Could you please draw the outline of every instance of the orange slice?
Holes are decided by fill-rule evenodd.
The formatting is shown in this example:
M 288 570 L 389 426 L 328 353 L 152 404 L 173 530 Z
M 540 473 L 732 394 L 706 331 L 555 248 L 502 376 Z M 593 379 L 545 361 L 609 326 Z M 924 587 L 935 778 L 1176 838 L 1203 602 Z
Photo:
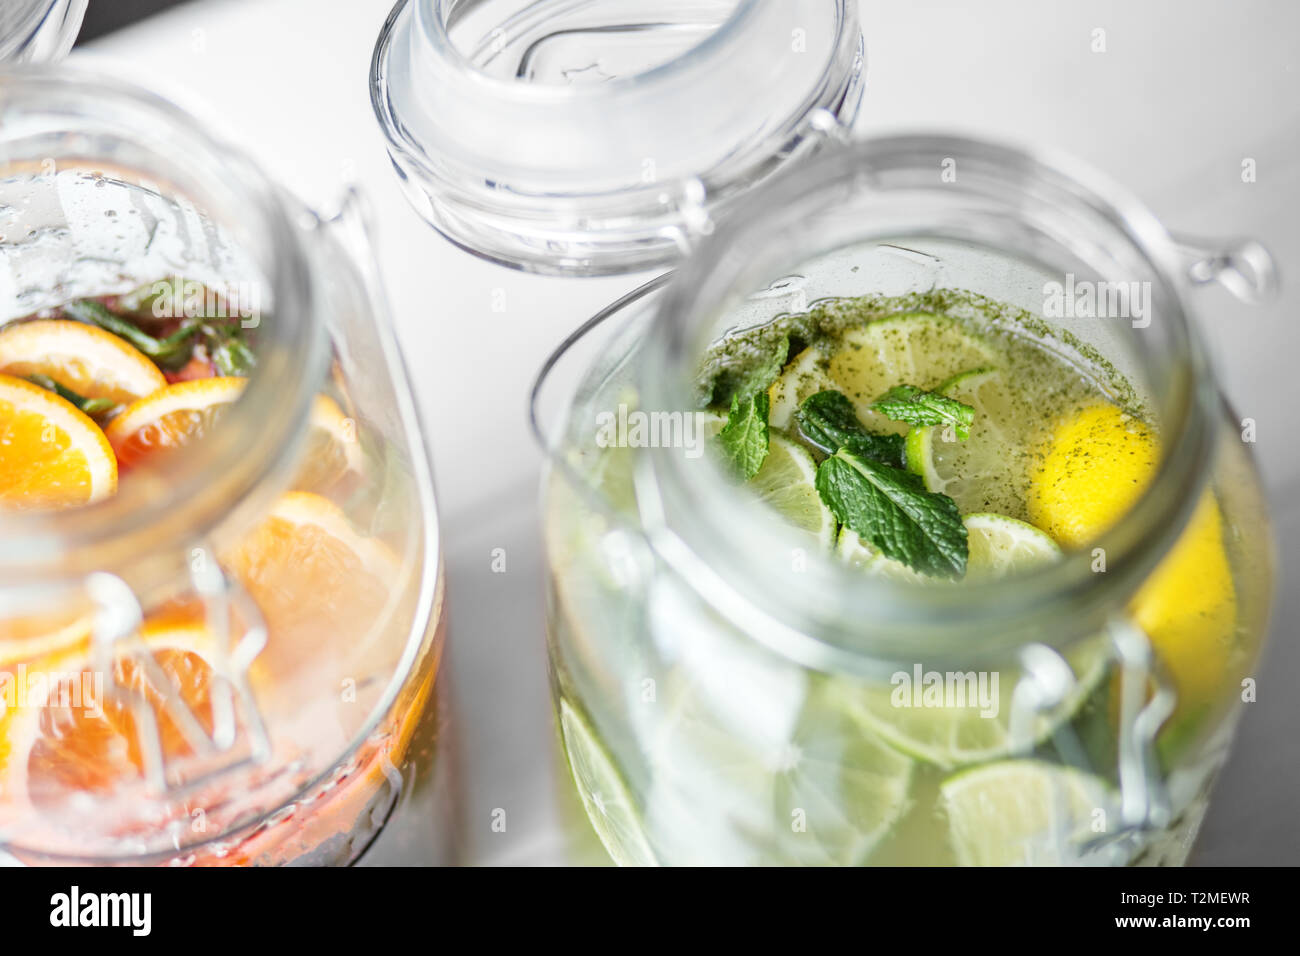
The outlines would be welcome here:
M 94 421 L 58 395 L 23 380 L 0 374 L 0 508 L 20 510 L 74 507 L 95 502 L 115 493 L 117 481 L 117 465 L 108 441 Z
M 344 476 L 360 476 L 363 469 L 363 457 L 355 420 L 346 417 L 337 404 L 328 396 L 318 395 L 314 402 L 311 419 L 311 428 L 294 487 L 300 490 L 324 492 L 334 488 Z
M 87 643 L 91 633 L 91 618 L 79 609 L 54 611 L 0 619 L 0 668 L 8 667 L 17 662 L 29 660 Z
M 344 513 L 327 498 L 308 492 L 292 492 L 282 496 L 263 521 L 222 556 L 222 562 L 244 586 L 260 608 L 267 624 L 268 644 L 259 659 L 271 680 L 302 674 L 312 664 L 314 674 L 333 674 L 336 666 L 346 666 L 384 636 L 394 596 L 401 593 L 402 566 L 396 555 L 381 541 L 358 534 Z
M 242 393 L 247 380 L 239 377 L 212 377 L 173 384 L 128 407 L 109 424 L 106 433 L 124 472 L 157 451 L 181 447 L 209 432 L 227 409 Z M 348 471 L 360 473 L 363 457 L 353 421 L 345 417 L 335 402 L 325 395 L 316 396 L 312 412 L 311 427 L 300 473 L 295 487 L 323 491 Z
M 97 327 L 69 320 L 39 320 L 11 325 L 0 331 L 0 373 L 22 378 L 43 374 L 85 398 L 106 398 L 118 404 L 130 404 L 166 386 L 165 376 L 145 355 L 121 338 Z
M 83 651 L 47 656 L 25 668 L 23 688 L 10 687 L 0 719 L 0 798 L 12 813 L 23 805 L 39 810 L 53 807 L 79 794 L 108 794 L 122 784 L 144 778 L 144 758 L 140 747 L 135 714 L 122 695 L 109 694 L 106 680 Z M 207 734 L 213 729 L 211 700 L 213 639 L 196 615 L 170 615 L 145 623 L 134 654 L 123 654 L 113 661 L 112 681 L 131 695 L 142 695 L 154 712 L 165 760 L 172 761 L 192 753 L 186 738 L 161 705 L 170 698 L 187 707 Z M 142 665 L 139 653 L 150 654 L 164 685 L 155 684 Z
M 124 472 L 155 452 L 181 447 L 209 432 L 224 410 L 241 395 L 246 381 L 236 377 L 214 377 L 169 385 L 128 406 L 107 426 L 106 435 Z

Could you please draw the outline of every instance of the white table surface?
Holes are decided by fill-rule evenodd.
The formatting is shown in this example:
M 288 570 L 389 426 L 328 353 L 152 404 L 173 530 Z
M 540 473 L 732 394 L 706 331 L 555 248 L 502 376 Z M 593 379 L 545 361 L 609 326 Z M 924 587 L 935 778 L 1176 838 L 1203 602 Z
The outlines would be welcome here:
M 466 860 L 475 863 L 545 863 L 565 860 L 553 772 L 553 738 L 544 666 L 541 565 L 536 506 L 539 457 L 526 426 L 526 391 L 540 362 L 571 327 L 646 277 L 569 281 L 527 276 L 479 261 L 439 238 L 407 205 L 393 176 L 365 85 L 372 48 L 390 0 L 196 0 L 74 51 L 71 61 L 132 78 L 175 100 L 239 143 L 308 202 L 325 208 L 346 182 L 358 182 L 372 200 L 388 296 L 424 415 L 435 463 L 449 580 L 450 660 L 460 737 Z M 859 128 L 867 132 L 922 128 L 956 130 L 1053 145 L 1090 162 L 1140 195 L 1170 227 L 1193 234 L 1257 237 L 1269 245 L 1288 280 L 1300 255 L 1300 5 L 1286 0 L 1039 3 L 1034 0 L 969 2 L 864 2 L 869 79 Z M 1283 567 L 1272 642 L 1259 672 L 1259 702 L 1250 706 L 1193 860 L 1204 863 L 1300 863 L 1300 752 L 1294 684 L 1300 669 L 1293 622 L 1299 619 L 1300 463 L 1294 422 L 1300 342 L 1296 292 L 1285 286 L 1280 302 L 1244 310 L 1218 289 L 1204 292 L 1204 325 L 1226 392 L 1241 413 L 1258 421 L 1257 451 L 1274 504 Z M 1241 182 L 1241 162 L 1248 156 L 1257 162 L 1257 182 Z M 506 548 L 507 573 L 491 573 L 491 553 Z M 1090 51 L 1094 28 L 1106 30 L 1106 53 Z M 490 828 L 495 808 L 507 809 L 506 833 Z M 475 394 L 477 414 L 464 415 L 466 392 Z M 480 351 L 485 338 L 500 345 L 492 356 Z M 506 311 L 492 310 L 504 290 Z

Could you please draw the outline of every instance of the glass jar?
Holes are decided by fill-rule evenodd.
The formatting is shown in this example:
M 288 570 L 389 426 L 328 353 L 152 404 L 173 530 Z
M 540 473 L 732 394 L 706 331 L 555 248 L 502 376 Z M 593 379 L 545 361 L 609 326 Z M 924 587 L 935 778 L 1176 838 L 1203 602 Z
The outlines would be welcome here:
M 61 59 L 66 56 L 74 43 L 82 23 L 88 0 L 8 0 L 0 10 L 0 62 L 44 62 Z
M 452 242 L 490 260 L 536 273 L 579 275 L 622 273 L 659 266 L 676 258 L 684 242 L 769 174 L 824 142 L 819 132 L 851 124 L 859 106 L 864 53 L 855 4 L 839 0 L 674 0 L 668 3 L 639 0 L 400 0 L 378 40 L 371 71 L 371 98 L 399 178 L 417 211 Z
M 10 441 L 28 408 L 11 397 L 28 388 L 56 444 L 103 425 L 117 459 L 117 491 L 79 508 L 0 511 L 0 850 L 26 863 L 345 864 L 356 860 L 415 789 L 437 792 L 437 810 L 408 825 L 433 862 L 448 851 L 449 798 L 436 732 L 440 710 L 435 681 L 444 635 L 440 540 L 429 467 L 411 394 L 378 286 L 359 197 L 346 194 L 337 213 L 319 217 L 269 181 L 242 155 L 158 97 L 106 78 L 31 68 L 0 76 L 0 342 L 12 333 L 45 336 L 49 350 L 0 359 L 0 427 L 6 428 L 7 469 L 24 468 Z M 222 373 L 215 345 L 167 368 L 168 384 L 94 422 L 62 399 L 15 381 L 62 348 L 49 330 L 62 326 L 85 339 L 84 324 L 109 310 L 142 317 L 127 342 L 147 348 L 141 329 L 222 329 L 253 357 L 251 370 Z M 94 382 L 130 380 L 112 362 L 135 349 L 118 341 Z M 70 376 L 85 373 L 76 355 L 64 364 Z
M 590 320 L 549 359 L 534 388 L 533 418 L 549 463 L 543 479 L 552 686 L 568 761 L 592 824 L 616 862 L 650 864 L 1183 863 L 1244 700 L 1248 700 L 1272 589 L 1272 546 L 1263 497 L 1245 445 L 1250 431 L 1222 402 L 1192 320 L 1192 286 L 1216 277 L 1245 297 L 1265 293 L 1273 278 L 1267 254 L 1251 243 L 1214 253 L 1174 240 L 1134 198 L 1068 161 L 974 140 L 934 136 L 873 139 L 827 151 L 755 192 L 669 277 L 654 281 Z M 1163 449 L 1150 484 L 1118 523 L 1050 565 L 1012 577 L 940 586 L 865 574 L 803 538 L 710 465 L 690 430 L 705 352 L 719 342 L 746 341 L 773 322 L 825 314 L 863 295 L 881 319 L 939 307 L 979 333 L 1019 336 L 1101 381 L 1112 401 L 1142 408 Z M 1226 557 L 1231 619 L 1216 619 L 1205 653 L 1172 643 L 1135 604 L 1135 595 L 1172 565 L 1206 499 L 1223 517 L 1211 550 Z M 1090 283 L 1140 283 L 1146 306 L 1130 320 L 1052 306 L 1050 292 Z M 990 705 L 976 712 L 946 697 L 916 698 L 932 677 L 991 685 Z M 1180 596 L 1193 602 L 1204 569 L 1194 555 Z

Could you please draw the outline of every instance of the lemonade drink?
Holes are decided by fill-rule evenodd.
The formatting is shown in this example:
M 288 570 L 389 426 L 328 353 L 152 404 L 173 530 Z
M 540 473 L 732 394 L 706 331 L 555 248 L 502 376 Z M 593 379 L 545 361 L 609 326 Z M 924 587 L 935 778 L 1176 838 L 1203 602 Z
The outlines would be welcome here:
M 729 609 L 711 600 L 707 579 L 677 574 L 642 537 L 646 517 L 664 506 L 638 463 L 646 448 L 617 447 L 579 424 L 637 398 L 616 357 L 590 373 L 571 417 L 572 444 L 547 485 L 546 531 L 552 571 L 551 650 L 560 727 L 569 764 L 594 827 L 616 861 L 630 863 L 942 864 L 1181 863 L 1188 851 L 1261 633 L 1268 590 L 1267 547 L 1259 493 L 1245 466 L 1203 492 L 1176 544 L 1136 593 L 1125 596 L 1114 629 L 1072 635 L 1068 618 L 1026 639 L 1019 651 L 951 671 L 922 656 L 869 676 L 799 666 L 775 653 Z M 1034 572 L 1088 546 L 1123 517 L 1150 480 L 1161 456 L 1161 436 L 1141 391 L 1103 357 L 1035 317 L 957 289 L 919 295 L 834 300 L 725 337 L 701 360 L 699 424 L 709 452 L 688 465 L 703 482 L 723 482 L 794 534 L 796 561 L 840 561 L 874 584 L 952 592 Z M 1127 646 L 1141 633 L 1156 659 L 1135 672 Z

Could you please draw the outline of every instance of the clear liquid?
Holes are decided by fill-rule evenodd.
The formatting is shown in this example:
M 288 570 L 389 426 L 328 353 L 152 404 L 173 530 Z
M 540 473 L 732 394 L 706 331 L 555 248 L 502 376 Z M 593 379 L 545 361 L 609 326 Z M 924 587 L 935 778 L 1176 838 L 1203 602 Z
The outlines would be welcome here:
M 1256 653 L 1268 594 L 1267 536 L 1259 490 L 1239 473 L 1215 494 L 1223 515 L 1223 542 L 1236 592 L 1236 620 L 1222 636 L 1225 660 L 1216 692 L 1194 709 L 1183 706 L 1162 726 L 1156 745 L 1173 811 L 1165 826 L 1136 834 L 1119 820 L 1119 683 L 1103 636 L 1080 642 L 1070 658 L 1077 694 L 1037 724 L 1032 741 L 1023 745 L 1001 739 L 1018 671 L 1002 670 L 1002 717 L 990 722 L 964 712 L 892 710 L 881 704 L 893 688 L 806 672 L 769 654 L 724 622 L 690 586 L 659 567 L 650 584 L 627 571 L 638 562 L 633 492 L 613 451 L 578 446 L 569 459 L 597 489 L 594 498 L 555 473 L 548 486 L 546 531 L 552 576 L 550 626 L 552 673 L 566 753 L 593 826 L 616 861 L 625 863 L 932 864 L 979 862 L 1179 864 L 1184 862 L 1205 807 L 1209 782 L 1226 755 L 1238 684 Z M 1007 329 L 982 335 L 1004 380 L 995 427 L 1006 453 L 994 480 L 970 482 L 962 491 L 961 511 L 993 511 L 1024 519 L 1030 481 L 1054 428 L 1089 406 L 1105 402 L 1142 415 L 1135 391 L 1109 365 L 1079 366 L 1031 335 Z M 627 398 L 627 386 L 606 382 L 577 413 L 588 414 Z M 834 334 L 811 343 L 832 359 L 838 346 Z M 911 384 L 932 389 L 953 370 Z M 848 309 L 839 332 L 861 324 Z

